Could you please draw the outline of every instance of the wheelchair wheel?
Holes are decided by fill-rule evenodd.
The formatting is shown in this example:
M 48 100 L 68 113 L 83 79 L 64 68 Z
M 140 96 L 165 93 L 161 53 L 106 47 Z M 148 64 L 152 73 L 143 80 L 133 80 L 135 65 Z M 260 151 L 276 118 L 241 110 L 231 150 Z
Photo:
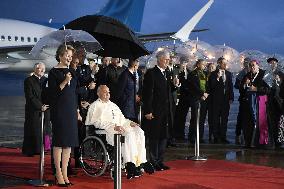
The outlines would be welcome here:
M 109 163 L 108 164 L 109 157 L 108 159 L 108 154 L 104 143 L 103 143 L 101 139 L 95 136 L 90 136 L 85 139 L 82 143 L 80 147 L 80 159 L 81 165 L 84 171 L 89 175 L 95 177 L 102 175 L 105 171 Z

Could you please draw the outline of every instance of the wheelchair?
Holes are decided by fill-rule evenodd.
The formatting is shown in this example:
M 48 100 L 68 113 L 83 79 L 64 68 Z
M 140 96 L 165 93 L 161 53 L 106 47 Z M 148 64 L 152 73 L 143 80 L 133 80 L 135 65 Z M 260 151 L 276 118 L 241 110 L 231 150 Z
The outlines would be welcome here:
M 114 179 L 114 146 L 109 145 L 106 140 L 106 131 L 103 129 L 99 129 L 92 126 L 88 126 L 91 131 L 89 135 L 83 141 L 79 148 L 80 154 L 79 161 L 80 159 L 81 166 L 86 174 L 93 177 L 97 177 L 103 175 L 107 171 L 109 171 L 111 178 Z M 127 169 L 125 165 L 122 166 L 122 174 L 130 178 L 136 177 L 140 177 L 144 171 L 149 174 L 154 173 L 154 168 L 151 163 L 146 163 L 142 166 L 142 170 L 138 170 L 138 172 L 132 173 L 127 175 Z M 123 162 L 123 157 L 120 161 Z M 135 170 L 135 165 L 133 164 Z M 124 140 L 122 137 L 122 141 Z
M 107 145 L 106 136 L 106 131 L 102 129 L 95 128 L 94 126 L 88 126 L 91 131 L 88 137 L 85 138 L 80 146 L 79 150 L 80 152 L 80 156 L 79 161 L 80 159 L 81 166 L 86 174 L 93 177 L 97 177 L 102 175 L 107 171 L 111 172 L 110 173 L 111 178 L 113 178 L 114 172 L 114 168 L 113 170 L 114 164 L 113 158 L 114 156 L 114 147 L 108 144 Z

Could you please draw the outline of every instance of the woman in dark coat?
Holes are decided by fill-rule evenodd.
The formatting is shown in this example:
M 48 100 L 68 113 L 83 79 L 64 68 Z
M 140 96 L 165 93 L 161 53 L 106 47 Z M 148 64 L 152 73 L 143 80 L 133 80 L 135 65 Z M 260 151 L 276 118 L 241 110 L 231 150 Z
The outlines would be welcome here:
M 25 79 L 24 84 L 24 89 L 26 101 L 25 108 L 25 113 L 24 134 L 24 138 L 22 150 L 22 153 L 27 156 L 32 156 L 40 153 L 42 143 L 41 138 L 41 112 L 46 110 L 49 106 L 42 103 L 42 85 L 46 79 L 43 75 L 45 71 L 45 65 L 42 63 L 37 63 L 34 67 L 33 75 Z
M 137 112 L 136 93 L 137 93 L 136 88 L 136 75 L 139 64 L 138 60 L 131 60 L 130 58 L 129 62 L 128 67 L 120 76 L 118 81 L 117 100 L 117 104 L 120 108 L 124 116 L 129 119 L 135 122 L 137 122 Z
M 61 45 L 57 50 L 56 54 L 56 58 L 59 63 L 53 68 L 49 71 L 48 85 L 50 97 L 51 114 L 52 130 L 53 136 L 52 140 L 53 148 L 53 154 L 54 162 L 56 170 L 56 178 L 59 186 L 64 186 L 71 185 L 68 178 L 67 173 L 67 169 L 68 163 L 70 156 L 71 151 L 71 147 L 75 147 L 78 146 L 78 130 L 77 125 L 78 113 L 77 109 L 78 105 L 78 98 L 76 90 L 78 85 L 76 74 L 74 70 L 69 68 L 70 63 L 72 60 L 74 49 L 71 45 Z

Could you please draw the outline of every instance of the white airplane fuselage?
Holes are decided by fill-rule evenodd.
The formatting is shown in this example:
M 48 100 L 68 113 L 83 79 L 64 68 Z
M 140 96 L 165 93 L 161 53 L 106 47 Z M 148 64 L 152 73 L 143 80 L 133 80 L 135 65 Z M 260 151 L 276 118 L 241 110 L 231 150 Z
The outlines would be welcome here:
M 0 18 L 0 69 L 4 69 L 10 71 L 32 71 L 33 65 L 38 62 L 42 62 L 46 64 L 47 70 L 50 69 L 58 63 L 53 56 L 44 56 L 44 55 L 40 58 L 35 58 L 29 53 L 32 48 L 40 38 L 48 34 L 53 31 L 58 29 L 50 27 L 23 21 L 7 19 Z M 199 11 L 177 32 L 173 35 L 167 37 L 177 39 L 183 41 L 187 41 L 191 32 L 197 24 L 214 1 L 215 0 L 209 0 L 207 4 Z M 133 6 L 135 10 L 138 6 Z
M 36 59 L 29 54 L 29 50 L 33 47 L 40 38 L 57 29 L 41 25 L 23 21 L 7 19 L 0 18 L 0 69 L 3 69 L 11 71 L 31 71 L 34 64 L 40 61 L 45 63 L 48 69 L 54 66 L 57 63 L 53 57 L 47 57 L 43 59 Z

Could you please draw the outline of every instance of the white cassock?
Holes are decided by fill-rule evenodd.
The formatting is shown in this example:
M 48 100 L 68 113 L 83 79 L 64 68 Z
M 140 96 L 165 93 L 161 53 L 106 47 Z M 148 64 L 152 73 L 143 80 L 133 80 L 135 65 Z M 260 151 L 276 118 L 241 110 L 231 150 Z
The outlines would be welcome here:
M 106 132 L 106 140 L 110 145 L 114 146 L 114 134 L 119 133 L 113 129 L 116 126 L 122 126 L 125 131 L 122 135 L 125 136 L 125 141 L 122 145 L 122 151 L 123 163 L 131 162 L 138 166 L 142 163 L 144 163 L 147 161 L 146 158 L 145 139 L 144 132 L 139 126 L 133 127 L 130 126 L 131 121 L 128 119 L 126 119 L 117 105 L 110 101 L 106 102 L 102 102 L 99 98 L 89 106 L 85 124 L 88 125 L 93 125 L 97 128 L 104 129 Z

